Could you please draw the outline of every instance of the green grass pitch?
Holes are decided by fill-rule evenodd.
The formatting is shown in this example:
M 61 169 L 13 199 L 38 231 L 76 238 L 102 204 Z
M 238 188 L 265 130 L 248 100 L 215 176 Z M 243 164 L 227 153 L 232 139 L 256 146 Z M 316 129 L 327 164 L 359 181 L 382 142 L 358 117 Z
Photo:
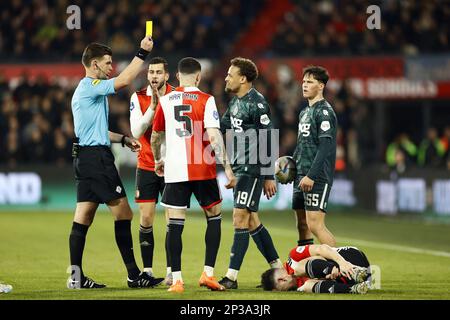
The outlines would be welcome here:
M 394 219 L 381 216 L 331 212 L 327 218 L 328 227 L 335 234 L 339 245 L 356 245 L 365 252 L 371 263 L 381 268 L 381 289 L 371 291 L 366 295 L 324 295 L 302 294 L 295 292 L 265 292 L 255 287 L 259 284 L 260 274 L 269 267 L 251 239 L 238 279 L 240 289 L 223 292 L 212 292 L 198 286 L 198 279 L 203 269 L 204 255 L 204 234 L 206 223 L 203 214 L 199 212 L 188 212 L 183 237 L 182 267 L 185 289 L 184 294 L 172 294 L 163 286 L 151 289 L 129 289 L 126 284 L 126 272 L 114 240 L 113 219 L 108 211 L 99 211 L 88 234 L 84 258 L 84 269 L 87 275 L 109 286 L 104 290 L 69 290 L 65 288 L 67 276 L 66 271 L 69 264 L 68 240 L 73 212 L 10 212 L 2 211 L 0 215 L 0 280 L 13 285 L 13 291 L 8 294 L 0 294 L 0 300 L 13 299 L 153 299 L 183 299 L 202 300 L 213 299 L 228 300 L 351 299 L 450 299 L 450 226 L 446 224 L 434 224 L 403 219 Z M 297 238 L 294 215 L 291 211 L 275 211 L 260 213 L 261 219 L 270 232 L 282 260 L 286 258 L 289 250 L 296 245 Z M 233 232 L 230 212 L 224 212 L 222 226 L 222 240 L 215 271 L 215 275 L 219 278 L 226 273 Z M 155 221 L 155 245 L 154 270 L 157 276 L 165 276 L 165 257 L 164 248 L 165 224 L 163 212 L 159 212 Z M 140 251 L 137 240 L 139 218 L 136 214 L 133 223 L 133 234 L 136 261 L 141 265 Z

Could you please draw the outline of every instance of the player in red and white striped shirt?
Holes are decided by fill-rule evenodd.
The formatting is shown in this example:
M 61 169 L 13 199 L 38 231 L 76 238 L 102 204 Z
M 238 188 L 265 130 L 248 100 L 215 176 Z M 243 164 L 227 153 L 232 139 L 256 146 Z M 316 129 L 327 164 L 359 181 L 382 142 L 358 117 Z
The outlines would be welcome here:
M 164 188 L 164 178 L 156 175 L 154 171 L 154 159 L 150 144 L 151 129 L 154 117 L 155 110 L 160 97 L 173 91 L 173 87 L 167 83 L 169 76 L 168 64 L 166 60 L 160 57 L 155 57 L 150 60 L 149 64 L 147 78 L 150 84 L 141 90 L 136 92 L 131 96 L 130 103 L 130 124 L 132 135 L 141 142 L 142 147 L 138 155 L 138 160 L 136 172 L 136 190 L 135 201 L 139 204 L 140 220 L 139 238 L 144 269 L 148 274 L 154 286 L 158 284 L 164 279 L 160 278 L 154 278 L 152 269 L 153 259 L 154 245 L 153 224 L 158 194 L 163 192 Z M 166 284 L 171 285 L 171 274 L 170 261 L 167 246 L 167 232 L 165 241 L 167 270 L 166 279 Z M 168 224 L 168 214 L 166 209 L 166 220 Z
M 175 292 L 183 292 L 184 288 L 181 273 L 181 254 L 182 242 L 181 237 L 184 225 L 186 210 L 189 206 L 192 192 L 204 210 L 208 223 L 205 239 L 206 248 L 204 270 L 199 282 L 201 286 L 206 286 L 213 290 L 225 290 L 214 277 L 214 267 L 220 242 L 221 224 L 221 197 L 216 177 L 216 157 L 224 166 L 228 181 L 226 188 L 233 188 L 236 182 L 234 175 L 226 155 L 223 139 L 220 130 L 219 116 L 215 103 L 214 97 L 201 91 L 197 88 L 201 78 L 201 64 L 193 58 L 183 58 L 178 65 L 178 76 L 181 86 L 160 99 L 154 119 L 151 141 L 152 148 L 155 159 L 155 172 L 160 175 L 164 174 L 166 184 L 161 203 L 168 208 L 170 220 L 169 225 L 169 248 L 173 278 L 173 284 L 168 291 Z M 164 139 L 166 146 L 166 152 L 165 161 L 161 159 L 160 147 Z

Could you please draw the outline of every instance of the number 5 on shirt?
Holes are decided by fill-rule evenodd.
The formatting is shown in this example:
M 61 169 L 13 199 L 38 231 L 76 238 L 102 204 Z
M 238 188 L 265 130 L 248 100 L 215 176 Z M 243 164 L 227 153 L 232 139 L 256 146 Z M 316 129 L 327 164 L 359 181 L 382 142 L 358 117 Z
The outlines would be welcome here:
M 192 106 L 190 105 L 185 104 L 181 105 L 177 105 L 174 107 L 174 111 L 175 119 L 179 122 L 185 123 L 184 124 L 185 129 L 184 130 L 179 128 L 176 129 L 176 134 L 180 137 L 191 137 L 192 135 L 192 127 L 193 129 L 192 121 L 190 117 L 184 114 L 184 112 L 188 112 L 188 113 L 192 111 Z

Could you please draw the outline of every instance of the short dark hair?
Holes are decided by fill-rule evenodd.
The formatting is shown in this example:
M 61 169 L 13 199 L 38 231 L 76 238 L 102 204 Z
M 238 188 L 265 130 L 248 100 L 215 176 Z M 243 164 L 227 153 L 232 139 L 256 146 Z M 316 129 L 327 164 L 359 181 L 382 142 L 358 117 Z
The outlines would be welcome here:
M 239 68 L 240 75 L 245 76 L 248 82 L 251 82 L 258 78 L 258 71 L 257 67 L 255 63 L 249 59 L 244 58 L 240 57 L 235 57 L 237 58 L 234 58 L 230 61 L 232 66 Z
M 303 69 L 303 77 L 306 75 L 312 75 L 314 79 L 326 85 L 328 80 L 329 80 L 329 76 L 328 71 L 324 68 L 320 66 L 316 66 L 310 65 Z
M 149 61 L 149 65 L 163 64 L 164 68 L 164 70 L 167 74 L 169 71 L 168 64 L 167 60 L 161 57 L 154 57 Z
M 274 272 L 275 274 L 276 269 L 267 269 L 261 276 L 261 284 L 263 289 L 267 291 L 272 291 L 275 287 Z
M 193 74 L 201 71 L 201 65 L 199 61 L 194 58 L 190 57 L 186 57 L 182 59 L 181 59 L 178 64 L 178 72 L 184 74 Z
M 90 43 L 85 49 L 82 56 L 82 62 L 85 67 L 89 67 L 92 60 L 97 58 L 101 58 L 105 55 L 109 55 L 112 56 L 112 52 L 111 48 L 105 45 L 98 43 Z

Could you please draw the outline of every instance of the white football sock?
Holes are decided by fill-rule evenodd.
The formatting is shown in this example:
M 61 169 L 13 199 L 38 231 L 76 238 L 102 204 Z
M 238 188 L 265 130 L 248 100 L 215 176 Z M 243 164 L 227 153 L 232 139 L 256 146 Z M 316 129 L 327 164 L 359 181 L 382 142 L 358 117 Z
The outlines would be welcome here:
M 204 266 L 204 271 L 208 277 L 212 277 L 214 274 L 214 268 L 209 266 Z
M 182 283 L 183 282 L 182 278 L 181 271 L 176 271 L 178 272 L 172 272 L 173 278 L 173 284 L 175 284 L 179 279 Z
M 238 274 L 239 270 L 229 269 L 228 270 L 226 274 L 226 277 L 233 281 L 236 281 L 237 279 Z
M 143 271 L 150 274 L 152 276 L 153 276 L 153 272 L 152 268 L 144 268 Z

